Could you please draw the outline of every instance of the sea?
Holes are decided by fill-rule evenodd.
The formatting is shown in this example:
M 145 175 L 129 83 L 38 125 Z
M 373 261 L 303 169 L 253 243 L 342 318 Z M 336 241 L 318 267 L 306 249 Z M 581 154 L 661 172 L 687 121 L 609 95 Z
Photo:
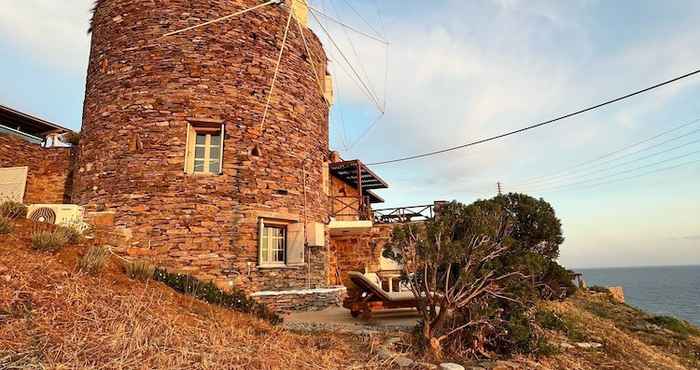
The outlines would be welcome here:
M 588 286 L 598 285 L 603 286 L 623 286 L 625 295 L 626 303 L 653 314 L 674 316 L 688 321 L 700 327 L 700 266 L 661 266 L 655 267 L 598 268 L 594 269 L 575 269 L 582 273 Z

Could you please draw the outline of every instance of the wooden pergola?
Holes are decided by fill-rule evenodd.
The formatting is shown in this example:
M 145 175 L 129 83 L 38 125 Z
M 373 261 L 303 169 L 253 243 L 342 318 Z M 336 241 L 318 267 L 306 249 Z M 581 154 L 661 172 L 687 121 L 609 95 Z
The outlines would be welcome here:
M 360 218 L 370 220 L 372 219 L 367 206 L 373 203 L 382 203 L 384 200 L 370 190 L 377 189 L 384 189 L 389 187 L 387 183 L 378 176 L 359 160 L 342 161 L 329 164 L 330 174 L 357 189 L 359 196 L 337 196 L 333 193 L 333 208 L 332 212 L 334 216 L 351 216 L 355 213 L 342 213 L 354 209 L 354 205 L 357 204 L 358 214 Z M 342 206 L 338 209 L 335 209 L 336 200 Z

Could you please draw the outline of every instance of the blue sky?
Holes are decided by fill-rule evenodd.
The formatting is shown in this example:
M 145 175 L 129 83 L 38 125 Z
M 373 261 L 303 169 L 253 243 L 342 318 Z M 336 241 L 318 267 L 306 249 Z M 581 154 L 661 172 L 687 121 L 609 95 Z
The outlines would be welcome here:
M 367 136 L 348 149 L 380 113 L 343 70 L 350 71 L 324 35 L 336 84 L 337 101 L 331 117 L 331 144 L 347 158 L 359 158 L 367 163 L 455 145 L 548 119 L 700 68 L 700 27 L 700 1 L 538 1 L 494 0 L 472 1 L 349 1 L 363 17 L 358 17 L 344 0 L 316 0 L 312 5 L 370 34 L 375 29 L 391 42 L 389 47 L 325 21 L 330 32 L 355 69 L 372 88 L 386 112 Z M 560 260 L 569 267 L 687 264 L 700 264 L 700 163 L 633 179 L 589 188 L 573 185 L 561 192 L 552 189 L 603 176 L 613 180 L 645 172 L 634 168 L 700 150 L 698 124 L 690 125 L 646 145 L 686 134 L 684 138 L 596 168 L 596 172 L 575 172 L 535 187 L 524 180 L 548 175 L 650 137 L 700 117 L 700 76 L 642 96 L 519 136 L 426 159 L 373 168 L 393 186 L 381 193 L 389 207 L 455 199 L 465 202 L 494 195 L 497 180 L 502 182 L 506 191 L 530 192 L 551 202 L 562 220 L 566 239 Z M 89 40 L 87 33 L 91 0 L 75 0 L 59 4 L 51 0 L 0 1 L 0 102 L 75 129 L 80 126 Z M 683 144 L 683 148 L 623 166 L 613 166 Z M 697 153 L 647 170 L 700 159 Z

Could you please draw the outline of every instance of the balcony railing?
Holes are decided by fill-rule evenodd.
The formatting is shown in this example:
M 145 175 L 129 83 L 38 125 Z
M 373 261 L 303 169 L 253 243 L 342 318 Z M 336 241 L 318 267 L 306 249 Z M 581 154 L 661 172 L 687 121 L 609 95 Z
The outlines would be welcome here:
M 376 224 L 385 224 L 402 223 L 427 220 L 432 219 L 435 215 L 436 209 L 440 206 L 442 202 L 438 202 L 428 205 L 424 205 L 404 207 L 378 209 L 373 210 L 374 222 Z

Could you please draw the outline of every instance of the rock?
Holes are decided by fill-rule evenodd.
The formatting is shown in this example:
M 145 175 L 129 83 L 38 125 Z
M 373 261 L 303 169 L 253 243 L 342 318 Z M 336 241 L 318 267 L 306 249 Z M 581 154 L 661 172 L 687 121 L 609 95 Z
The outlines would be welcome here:
M 591 342 L 580 342 L 575 344 L 577 347 L 585 349 L 593 349 L 602 347 L 603 345 L 599 343 Z
M 466 369 L 462 366 L 458 364 L 452 363 L 442 363 L 439 365 L 439 369 L 442 370 L 464 370 Z
M 559 344 L 559 347 L 563 349 L 570 349 L 575 348 L 575 346 L 564 342 Z
M 608 289 L 613 300 L 619 303 L 624 303 L 625 299 L 623 287 L 609 287 Z
M 410 367 L 414 366 L 415 362 L 411 359 L 407 357 L 403 356 L 399 356 L 394 359 L 394 362 L 400 367 Z

